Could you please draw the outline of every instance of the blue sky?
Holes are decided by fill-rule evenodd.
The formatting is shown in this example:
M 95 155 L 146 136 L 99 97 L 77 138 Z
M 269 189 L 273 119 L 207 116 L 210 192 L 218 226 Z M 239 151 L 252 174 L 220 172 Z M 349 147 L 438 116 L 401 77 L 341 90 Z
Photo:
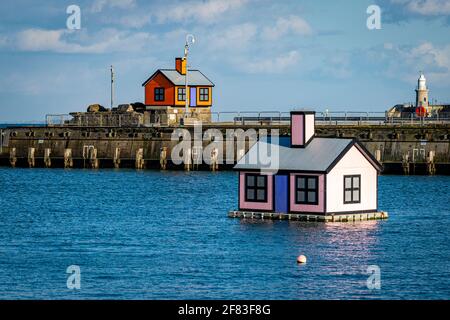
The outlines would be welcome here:
M 90 103 L 100 103 L 109 107 L 109 65 L 114 64 L 116 71 L 116 103 L 143 101 L 142 82 L 158 68 L 173 68 L 175 56 L 182 56 L 186 33 L 193 33 L 197 40 L 190 50 L 190 66 L 200 70 L 216 84 L 213 107 L 217 111 L 288 111 L 295 108 L 308 107 L 319 111 L 326 110 L 382 111 L 397 103 L 412 102 L 419 70 L 424 70 L 430 90 L 430 98 L 450 103 L 450 0 L 373 0 L 337 1 L 199 0 L 171 1 L 116 0 L 72 1 L 56 0 L 6 0 L 0 2 L 0 122 L 42 120 L 46 114 L 84 111 Z M 76 3 L 81 9 L 81 30 L 66 29 L 66 7 Z M 382 30 L 369 30 L 366 25 L 368 5 L 377 4 L 381 8 Z

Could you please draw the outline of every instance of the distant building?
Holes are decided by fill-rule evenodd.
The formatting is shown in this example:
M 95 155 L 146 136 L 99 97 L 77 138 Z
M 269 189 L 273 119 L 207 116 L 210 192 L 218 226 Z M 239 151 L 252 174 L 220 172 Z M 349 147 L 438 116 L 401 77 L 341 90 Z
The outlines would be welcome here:
M 413 116 L 418 116 L 423 115 L 427 117 L 431 117 L 450 118 L 450 104 L 434 104 L 430 103 L 429 98 L 429 91 L 427 85 L 427 81 L 422 71 L 419 77 L 417 86 L 415 90 L 416 94 L 416 100 L 415 105 L 409 104 L 398 104 L 388 110 L 388 116 L 393 117 L 410 118 Z
M 175 58 L 175 69 L 159 69 L 150 76 L 142 85 L 145 89 L 145 104 L 148 110 L 153 111 L 155 118 L 159 115 L 163 114 L 168 117 L 168 122 L 174 122 L 184 115 L 185 111 L 186 98 L 188 99 L 189 113 L 193 116 L 205 121 L 210 121 L 213 90 L 214 85 L 203 73 L 198 70 L 186 70 L 186 64 L 186 60 L 182 58 Z M 186 71 L 188 74 L 188 91 L 186 94 Z
M 426 79 L 423 73 L 421 73 L 419 78 L 418 81 L 418 85 L 415 91 L 416 91 L 416 108 L 420 107 L 424 107 L 429 113 L 430 109 L 429 111 L 428 89 L 426 83 Z

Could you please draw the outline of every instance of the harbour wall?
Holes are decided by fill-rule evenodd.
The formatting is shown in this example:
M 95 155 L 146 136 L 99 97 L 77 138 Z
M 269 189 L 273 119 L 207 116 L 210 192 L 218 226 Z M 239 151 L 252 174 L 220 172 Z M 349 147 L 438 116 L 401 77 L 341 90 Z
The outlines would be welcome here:
M 219 152 L 226 158 L 227 163 L 211 166 L 203 161 L 195 166 L 195 160 L 188 165 L 173 163 L 170 153 L 183 138 L 173 139 L 174 129 L 184 129 L 194 137 L 194 128 L 190 126 L 170 127 L 129 127 L 105 128 L 101 127 L 33 126 L 13 127 L 1 129 L 0 166 L 65 168 L 121 168 L 160 169 L 209 170 L 213 169 L 224 170 L 231 169 L 238 158 L 244 154 L 259 136 L 276 129 L 282 137 L 290 135 L 290 128 L 288 124 L 273 125 L 269 124 L 256 126 L 213 123 L 202 126 L 201 133 L 203 137 L 212 129 L 221 134 L 224 140 L 229 131 L 255 129 L 256 135 L 255 140 L 250 139 L 241 145 L 237 140 L 230 144 L 223 143 Z M 448 124 L 404 125 L 338 125 L 316 124 L 316 136 L 323 137 L 358 138 L 365 146 L 384 166 L 383 174 L 450 174 L 450 136 Z M 218 145 L 217 133 L 215 138 L 206 139 L 200 144 L 204 151 L 212 142 Z

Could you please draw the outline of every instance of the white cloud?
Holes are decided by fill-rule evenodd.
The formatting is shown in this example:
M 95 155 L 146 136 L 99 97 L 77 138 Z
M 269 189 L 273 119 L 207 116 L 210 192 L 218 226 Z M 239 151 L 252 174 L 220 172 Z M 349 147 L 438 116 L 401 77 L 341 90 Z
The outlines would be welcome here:
M 112 52 L 122 52 L 137 51 L 141 49 L 155 38 L 153 36 L 145 32 L 132 33 L 125 31 L 119 31 L 115 29 L 104 29 L 93 35 L 89 35 L 86 33 L 78 33 L 64 29 L 60 30 L 28 29 L 18 33 L 15 38 L 14 45 L 18 50 L 25 51 L 48 51 L 62 53 L 95 53 L 93 54 Z
M 150 23 L 150 18 L 149 14 L 145 13 L 135 13 L 137 14 L 132 14 L 123 16 L 114 20 L 113 19 L 113 23 L 117 23 L 117 22 L 121 25 L 125 27 L 132 28 L 141 28 Z
M 178 2 L 167 7 L 164 7 L 158 10 L 154 14 L 157 21 L 161 23 L 168 22 L 184 22 L 189 21 L 196 22 L 200 21 L 213 23 L 215 20 L 229 11 L 240 8 L 246 4 L 249 0 L 208 0 L 206 1 L 188 1 Z
M 250 23 L 245 23 L 230 27 L 222 32 L 222 30 L 217 30 L 214 32 L 209 33 L 208 37 L 205 42 L 208 49 L 217 50 L 229 49 L 234 51 L 247 48 L 251 44 L 254 39 L 257 32 L 257 28 L 254 24 Z
M 294 66 L 300 61 L 300 55 L 298 51 L 293 50 L 285 54 L 282 54 L 276 57 L 272 58 L 260 58 L 256 60 L 241 62 L 241 68 L 250 73 L 281 73 Z
M 134 8 L 136 4 L 136 0 L 95 0 L 92 5 L 91 8 L 91 12 L 97 13 L 100 12 L 109 7 L 112 8 L 129 9 Z
M 303 19 L 297 16 L 292 15 L 288 17 L 282 17 L 278 18 L 274 26 L 270 27 L 265 27 L 263 31 L 263 37 L 267 39 L 275 40 L 281 37 L 290 33 L 297 35 L 309 35 L 312 33 L 312 29 L 308 23 Z
M 450 15 L 450 0 L 391 0 L 391 3 L 404 5 L 409 12 L 421 15 L 427 16 Z
M 378 52 L 376 48 L 373 52 L 372 58 L 380 59 L 381 63 L 387 66 L 385 73 L 392 78 L 396 78 L 409 83 L 414 83 L 417 79 L 418 72 L 422 70 L 428 78 L 433 82 L 435 86 L 443 85 L 448 86 L 450 83 L 450 44 L 441 46 L 435 45 L 429 42 L 424 42 L 419 45 L 414 47 L 408 46 L 398 46 L 390 45 L 384 47 L 384 51 Z

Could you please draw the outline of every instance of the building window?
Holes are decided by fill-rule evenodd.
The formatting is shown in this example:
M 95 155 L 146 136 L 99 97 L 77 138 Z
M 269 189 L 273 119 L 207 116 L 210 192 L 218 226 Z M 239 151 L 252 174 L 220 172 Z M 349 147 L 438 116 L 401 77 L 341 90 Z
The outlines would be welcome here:
M 154 91 L 154 95 L 155 99 L 153 100 L 158 101 L 163 101 L 165 100 L 164 95 L 164 88 L 155 88 Z
M 245 201 L 254 202 L 267 202 L 267 176 L 263 175 L 251 174 L 245 174 Z
M 344 204 L 359 203 L 360 203 L 360 192 L 361 176 L 359 175 L 351 175 L 347 176 L 344 176 Z
M 295 188 L 296 186 L 295 203 L 299 204 L 318 205 L 318 176 L 296 176 L 296 183 Z
M 178 88 L 178 101 L 186 101 L 186 88 Z
M 209 88 L 200 88 L 199 91 L 199 100 L 202 101 L 209 101 Z

